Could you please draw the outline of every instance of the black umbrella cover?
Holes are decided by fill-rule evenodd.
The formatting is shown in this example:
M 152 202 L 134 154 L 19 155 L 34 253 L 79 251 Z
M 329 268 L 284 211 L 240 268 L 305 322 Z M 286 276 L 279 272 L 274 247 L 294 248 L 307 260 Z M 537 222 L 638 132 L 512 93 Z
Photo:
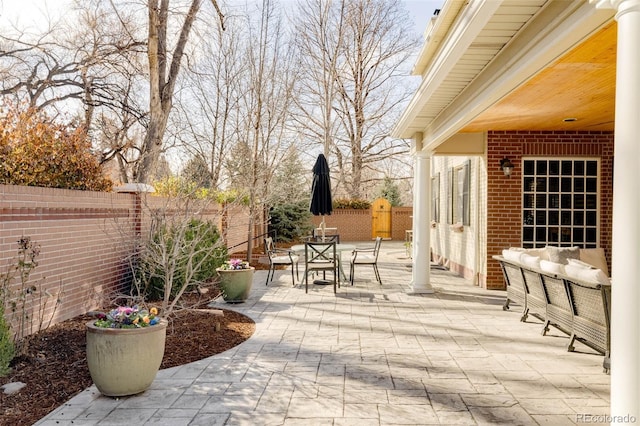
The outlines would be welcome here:
M 330 215 L 332 211 L 332 200 L 329 167 L 326 159 L 323 154 L 319 154 L 316 162 L 313 168 L 313 178 L 310 207 L 310 212 L 315 215 Z

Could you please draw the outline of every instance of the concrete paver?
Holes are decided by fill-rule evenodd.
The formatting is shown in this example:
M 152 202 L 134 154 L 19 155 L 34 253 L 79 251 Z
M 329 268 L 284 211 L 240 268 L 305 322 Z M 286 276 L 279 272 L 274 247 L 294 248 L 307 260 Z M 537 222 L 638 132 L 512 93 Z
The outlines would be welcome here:
M 90 387 L 36 423 L 40 426 L 152 424 L 183 425 L 453 425 L 566 425 L 577 424 L 588 415 L 600 415 L 609 413 L 610 377 L 602 372 L 603 357 L 578 344 L 574 353 L 566 352 L 567 337 L 556 331 L 541 337 L 541 323 L 533 318 L 520 323 L 517 306 L 503 312 L 504 292 L 483 290 L 441 268 L 433 268 L 431 273 L 434 295 L 410 295 L 411 268 L 402 242 L 384 241 L 379 263 L 383 286 L 375 281 L 372 267 L 357 267 L 354 287 L 344 283 L 334 296 L 332 286 L 311 285 L 306 295 L 303 285 L 292 286 L 289 271 L 278 271 L 273 282 L 265 287 L 266 271 L 256 271 L 251 298 L 244 304 L 228 305 L 220 300 L 214 306 L 238 310 L 256 321 L 256 332 L 249 340 L 229 351 L 183 366 L 160 371 L 150 389 L 139 395 L 123 398 L 102 397 L 95 387 Z

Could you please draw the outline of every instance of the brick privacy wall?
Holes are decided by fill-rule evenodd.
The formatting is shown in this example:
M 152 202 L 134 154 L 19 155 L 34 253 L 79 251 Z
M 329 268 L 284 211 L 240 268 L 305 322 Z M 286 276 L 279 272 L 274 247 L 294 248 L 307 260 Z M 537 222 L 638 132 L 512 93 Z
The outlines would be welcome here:
M 41 246 L 38 264 L 28 281 L 49 292 L 54 296 L 43 299 L 43 308 L 28 305 L 28 309 L 38 325 L 41 310 L 45 326 L 51 317 L 51 324 L 82 314 L 99 306 L 102 292 L 123 287 L 130 281 L 130 270 L 125 260 L 132 248 L 134 225 L 134 203 L 131 195 L 123 194 L 0 185 L 0 273 L 6 273 L 10 265 L 16 265 L 18 253 L 18 241 L 23 235 Z M 14 293 L 20 291 L 19 280 L 15 280 L 12 289 Z M 56 296 L 61 301 L 54 313 Z M 6 313 L 10 318 L 10 309 Z
M 521 245 L 522 175 L 521 157 L 589 157 L 600 158 L 600 246 L 604 249 L 610 268 L 611 256 L 612 209 L 613 193 L 613 160 L 614 136 L 612 132 L 526 131 L 490 131 L 488 135 L 487 152 L 487 266 L 486 289 L 504 289 L 505 287 L 499 264 L 490 257 L 500 253 L 505 248 Z M 513 173 L 508 179 L 499 167 L 500 160 L 507 156 L 515 166 Z
M 340 241 L 346 242 L 349 241 L 370 241 L 372 230 L 372 217 L 370 209 L 334 209 L 331 215 L 324 215 L 326 227 L 336 227 L 340 236 Z M 322 216 L 312 216 L 314 226 L 319 227 L 322 221 Z
M 405 240 L 406 236 L 405 230 L 412 230 L 413 212 L 413 207 L 391 207 L 392 227 L 392 240 Z
M 237 205 L 225 205 L 222 210 L 222 215 L 220 218 L 219 229 L 222 229 L 222 234 L 230 253 L 246 252 L 249 226 L 250 220 L 250 216 L 247 208 Z M 256 223 L 253 232 L 254 238 L 264 232 L 264 221 L 260 218 L 254 222 Z M 254 240 L 254 248 L 262 244 L 263 237 Z
M 372 213 L 370 209 L 334 209 L 331 215 L 325 216 L 326 227 L 329 228 L 333 227 L 338 229 L 341 241 L 372 241 Z M 392 225 L 391 223 L 392 240 L 405 240 L 405 230 L 412 229 L 412 207 L 392 207 L 391 212 Z M 315 227 L 319 227 L 322 221 L 322 216 L 313 216 L 312 220 Z
M 16 265 L 19 238 L 28 236 L 41 247 L 38 264 L 29 281 L 54 296 L 44 299 L 42 305 L 26 307 L 34 316 L 36 326 L 40 317 L 44 318 L 44 325 L 57 323 L 98 308 L 104 303 L 104 295 L 126 287 L 130 284 L 131 272 L 127 259 L 134 251 L 137 240 L 136 235 L 150 235 L 150 210 L 167 209 L 167 200 L 161 197 L 123 193 L 111 193 L 4 185 L 0 185 L 0 274 L 4 275 L 11 265 Z M 246 209 L 236 206 L 224 209 L 226 223 L 234 223 L 223 235 L 228 245 L 236 245 L 246 240 L 246 230 L 249 222 Z M 221 230 L 224 221 L 219 206 L 211 206 L 203 212 L 203 217 L 213 220 Z M 12 291 L 18 291 L 21 285 L 14 279 Z M 55 307 L 55 297 L 60 299 L 59 306 Z M 247 246 L 241 246 L 236 250 L 244 250 Z M 136 209 L 142 213 L 139 217 Z
M 149 236 L 151 231 L 152 214 L 164 214 L 164 212 L 172 212 L 183 217 L 187 216 L 209 221 L 213 223 L 221 233 L 223 240 L 231 253 L 242 251 L 246 251 L 246 244 L 248 232 L 249 216 L 247 208 L 236 204 L 228 204 L 223 206 L 209 202 L 191 202 L 187 205 L 177 205 L 174 200 L 141 193 L 140 198 L 142 219 L 140 224 L 142 235 Z M 135 194 L 130 194 L 134 199 L 139 196 Z M 260 218 L 257 222 L 261 222 Z

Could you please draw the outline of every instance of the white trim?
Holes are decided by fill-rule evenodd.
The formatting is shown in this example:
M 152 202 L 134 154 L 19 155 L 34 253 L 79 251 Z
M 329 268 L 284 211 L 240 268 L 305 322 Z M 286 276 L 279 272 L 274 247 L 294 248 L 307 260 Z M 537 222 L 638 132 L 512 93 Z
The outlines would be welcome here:
M 419 87 L 392 133 L 399 136 L 408 129 L 419 111 L 457 64 L 458 61 L 490 19 L 501 4 L 501 1 L 473 1 L 464 9 L 461 17 L 457 20 L 445 39 L 444 43 L 430 65 Z
M 418 126 L 424 134 L 427 149 L 433 150 L 484 111 L 530 79 L 555 60 L 613 19 L 613 11 L 597 9 L 587 2 L 549 2 L 508 44 L 475 78 L 462 92 L 455 96 L 447 107 L 439 111 L 434 119 L 420 117 L 422 107 L 430 101 L 437 88 L 441 86 L 450 72 L 458 66 L 457 61 L 471 44 L 467 38 L 460 35 L 458 31 L 469 31 L 474 38 L 495 12 L 500 3 L 487 1 L 478 12 L 479 3 L 470 2 L 448 35 L 445 44 L 425 74 L 418 90 L 403 113 L 393 131 L 393 136 L 409 138 Z
M 552 2 L 548 8 L 541 12 L 540 16 L 515 37 L 512 41 L 476 78 L 466 89 L 425 128 L 424 132 L 427 139 L 426 147 L 433 149 L 474 119 L 474 118 L 537 74 L 552 62 L 574 47 L 603 25 L 610 21 L 614 17 L 610 11 L 597 10 L 588 3 L 578 2 L 575 9 L 564 10 L 564 14 L 558 15 L 559 11 L 553 8 L 561 6 L 568 2 Z

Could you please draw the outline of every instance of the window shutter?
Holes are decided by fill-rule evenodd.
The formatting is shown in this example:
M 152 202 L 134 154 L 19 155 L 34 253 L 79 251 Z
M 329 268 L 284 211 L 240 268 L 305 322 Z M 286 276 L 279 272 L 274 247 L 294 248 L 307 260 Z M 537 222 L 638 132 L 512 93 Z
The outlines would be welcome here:
M 470 223 L 470 166 L 471 162 L 469 159 L 464 166 L 464 171 L 463 194 L 463 204 L 462 208 L 463 214 L 463 224 L 468 226 Z
M 453 168 L 449 168 L 447 174 L 447 222 L 449 224 L 453 224 L 454 210 L 454 189 L 453 172 Z

